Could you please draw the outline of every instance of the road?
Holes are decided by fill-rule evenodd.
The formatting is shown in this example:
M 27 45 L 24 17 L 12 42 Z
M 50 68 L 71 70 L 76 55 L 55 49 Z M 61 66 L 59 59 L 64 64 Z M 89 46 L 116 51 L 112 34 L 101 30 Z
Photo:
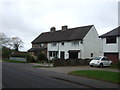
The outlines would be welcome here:
M 2 84 L 3 88 L 89 88 L 86 86 L 77 84 L 62 80 L 56 79 L 55 78 L 48 76 L 51 74 L 52 77 L 52 74 L 54 74 L 53 72 L 47 71 L 40 69 L 33 68 L 32 65 L 23 63 L 13 63 L 3 62 L 2 65 Z M 56 72 L 55 74 L 57 74 Z

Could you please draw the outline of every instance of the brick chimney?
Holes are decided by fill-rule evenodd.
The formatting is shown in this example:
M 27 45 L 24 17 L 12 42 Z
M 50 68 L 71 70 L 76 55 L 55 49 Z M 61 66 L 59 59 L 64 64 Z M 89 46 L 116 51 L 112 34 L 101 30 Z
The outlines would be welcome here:
M 51 32 L 55 32 L 56 30 L 56 28 L 55 27 L 51 27 L 50 30 Z
M 63 32 L 64 31 L 68 29 L 68 27 L 69 26 L 65 25 L 63 26 L 62 27 Z

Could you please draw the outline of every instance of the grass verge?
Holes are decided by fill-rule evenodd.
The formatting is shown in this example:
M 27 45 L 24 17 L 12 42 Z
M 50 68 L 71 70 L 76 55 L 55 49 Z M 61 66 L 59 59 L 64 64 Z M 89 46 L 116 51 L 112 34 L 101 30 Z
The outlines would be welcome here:
M 18 61 L 6 59 L 1 60 L 3 61 L 13 63 L 27 63 L 23 61 Z
M 35 65 L 37 66 L 33 66 L 33 68 L 50 68 L 54 66 L 43 66 Z
M 80 70 L 76 71 L 73 71 L 68 73 L 68 74 L 73 75 L 81 76 L 89 78 L 91 78 L 99 80 L 107 81 L 115 83 L 120 83 L 120 72 L 117 72 L 105 71 L 91 70 Z

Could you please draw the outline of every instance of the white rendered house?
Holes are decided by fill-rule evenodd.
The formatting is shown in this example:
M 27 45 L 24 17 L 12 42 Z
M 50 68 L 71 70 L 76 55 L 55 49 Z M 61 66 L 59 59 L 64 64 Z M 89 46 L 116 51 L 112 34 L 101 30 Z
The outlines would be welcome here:
M 112 30 L 111 31 L 104 34 L 99 37 L 102 39 L 102 49 L 103 55 L 108 57 L 108 58 L 114 62 L 118 61 L 119 59 L 120 61 L 120 26 Z
M 88 25 L 90 26 L 85 26 L 73 28 L 69 28 L 66 26 L 62 26 L 62 29 L 60 30 L 56 30 L 55 27 L 52 27 L 50 32 L 46 32 L 41 34 L 34 40 L 33 39 L 32 45 L 33 45 L 32 49 L 29 50 L 29 52 L 39 51 L 41 50 L 45 51 L 47 58 L 51 60 L 52 59 L 56 57 L 59 58 L 67 59 L 70 58 L 79 58 L 83 59 L 88 58 L 92 58 L 96 56 L 98 56 L 102 54 L 101 49 L 101 41 L 97 32 L 94 26 L 95 25 Z

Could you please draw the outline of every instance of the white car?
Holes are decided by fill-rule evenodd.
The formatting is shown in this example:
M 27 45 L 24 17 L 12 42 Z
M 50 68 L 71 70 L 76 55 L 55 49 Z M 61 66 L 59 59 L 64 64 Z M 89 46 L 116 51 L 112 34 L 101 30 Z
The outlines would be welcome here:
M 89 64 L 91 67 L 96 66 L 102 67 L 105 66 L 110 66 L 112 63 L 113 62 L 106 57 L 104 56 L 98 56 L 100 57 L 96 57 L 89 62 Z

